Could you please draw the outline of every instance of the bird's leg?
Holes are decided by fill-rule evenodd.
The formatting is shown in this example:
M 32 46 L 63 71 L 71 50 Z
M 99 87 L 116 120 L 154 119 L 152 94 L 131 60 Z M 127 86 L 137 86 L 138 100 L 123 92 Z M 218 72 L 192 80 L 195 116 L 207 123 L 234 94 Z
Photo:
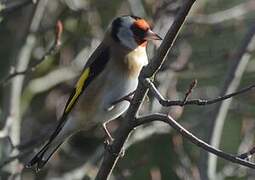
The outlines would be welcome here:
M 107 124 L 112 120 L 104 122 L 102 126 L 103 126 L 103 131 L 104 129 L 106 136 L 107 134 L 107 139 L 104 141 L 105 149 L 107 149 L 109 152 L 118 157 L 123 157 L 125 153 L 124 149 L 121 149 L 121 152 L 119 154 L 115 152 L 114 151 L 112 147 L 112 142 L 113 144 L 114 139 L 111 135 L 107 128 Z
M 109 131 L 108 132 L 107 124 L 111 121 L 108 121 L 104 122 L 102 126 L 103 126 L 103 129 L 107 137 L 106 141 L 105 139 L 105 144 L 108 145 L 112 144 L 112 143 L 114 140 L 111 135 Z
M 134 90 L 133 92 L 132 92 L 128 94 L 123 97 L 122 97 L 119 99 L 113 102 L 112 105 L 113 106 L 123 101 L 128 101 L 129 103 L 132 99 L 135 92 Z

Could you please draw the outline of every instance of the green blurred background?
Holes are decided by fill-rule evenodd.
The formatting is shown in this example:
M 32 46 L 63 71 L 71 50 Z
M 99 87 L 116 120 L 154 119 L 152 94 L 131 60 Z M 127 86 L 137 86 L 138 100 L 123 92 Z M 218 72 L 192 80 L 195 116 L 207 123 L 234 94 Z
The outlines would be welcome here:
M 20 158 L 21 164 L 27 162 L 31 157 L 35 148 L 40 146 L 48 137 L 56 121 L 56 113 L 63 105 L 74 83 L 77 76 L 91 53 L 100 42 L 108 25 L 114 17 L 126 14 L 132 14 L 143 17 L 151 22 L 155 29 L 163 38 L 184 0 L 57 0 L 55 1 L 48 1 L 39 26 L 36 32 L 29 32 L 29 27 L 36 5 L 30 2 L 23 6 L 11 11 L 0 10 L 0 76 L 3 80 L 20 57 L 19 53 L 26 43 L 28 34 L 35 36 L 35 42 L 31 51 L 30 65 L 36 62 L 47 50 L 54 40 L 54 30 L 56 21 L 61 20 L 64 26 L 61 48 L 59 52 L 47 58 L 34 72 L 26 74 L 21 97 L 21 130 L 20 137 L 21 141 L 18 149 L 22 152 L 31 151 Z M 227 71 L 234 59 L 247 33 L 255 23 L 255 0 L 197 0 L 171 51 L 164 65 L 156 77 L 156 83 L 162 94 L 171 99 L 182 99 L 192 80 L 197 79 L 198 83 L 191 97 L 208 99 L 218 96 L 224 86 Z M 206 172 L 206 168 L 203 164 L 204 151 L 192 144 L 175 131 L 161 123 L 153 123 L 137 129 L 132 136 L 124 157 L 120 159 L 113 173 L 112 179 L 143 180 L 161 180 L 177 179 L 193 180 L 206 179 L 202 174 Z M 103 149 L 104 134 L 100 127 L 87 132 L 81 132 L 67 141 L 50 161 L 46 168 L 37 174 L 30 170 L 21 168 L 22 169 L 18 175 L 22 179 L 75 179 L 73 174 L 77 174 L 77 179 L 93 179 L 97 171 Z M 220 149 L 230 153 L 236 154 L 248 151 L 254 143 L 255 111 L 254 107 L 255 99 L 254 91 L 250 91 L 233 99 L 224 123 L 220 144 Z M 205 141 L 210 142 L 208 133 L 213 129 L 209 126 L 215 106 L 194 106 L 163 108 L 149 95 L 142 109 L 142 113 L 159 112 L 169 113 L 190 131 Z M 217 165 L 218 178 L 233 180 L 255 179 L 255 172 L 249 169 L 238 166 L 224 160 L 220 160 Z M 7 82 L 0 90 L 0 126 L 4 128 L 9 112 L 11 83 Z M 246 69 L 241 79 L 239 89 L 254 83 L 255 73 L 254 52 L 251 52 L 251 56 Z M 0 142 L 0 163 L 4 163 L 11 155 L 11 147 L 9 141 L 3 137 Z M 11 173 L 9 164 L 0 169 L 0 179 L 8 179 Z M 110 124 L 113 132 L 122 121 L 118 120 Z M 148 49 L 150 59 L 156 50 L 155 46 L 151 45 Z M 16 4 L 19 0 L 14 1 L 0 1 L 6 7 L 12 3 Z

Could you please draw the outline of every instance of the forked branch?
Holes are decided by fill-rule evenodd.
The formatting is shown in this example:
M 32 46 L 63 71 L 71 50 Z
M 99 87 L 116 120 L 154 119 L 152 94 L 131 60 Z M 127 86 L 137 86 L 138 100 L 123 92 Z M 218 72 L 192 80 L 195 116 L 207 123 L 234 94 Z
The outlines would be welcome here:
M 235 156 L 224 152 L 220 150 L 214 148 L 200 139 L 198 138 L 183 127 L 171 117 L 169 115 L 161 114 L 153 114 L 147 116 L 141 117 L 137 119 L 135 127 L 155 121 L 161 121 L 166 123 L 176 130 L 182 135 L 190 141 L 196 145 L 204 149 L 205 150 L 214 154 L 217 156 L 229 161 L 248 167 L 255 169 L 255 164 L 245 160 L 242 158 L 242 154 L 241 156 Z
M 136 119 L 136 115 L 137 115 L 144 98 L 148 90 L 148 88 L 144 86 L 141 81 L 145 78 L 149 78 L 153 76 L 159 69 L 163 63 L 175 40 L 191 8 L 195 1 L 196 0 L 186 0 L 183 5 L 180 9 L 172 25 L 166 35 L 161 45 L 153 58 L 148 65 L 144 68 L 140 74 L 139 79 L 141 80 L 138 85 L 137 89 L 132 100 L 129 108 L 125 117 L 124 116 L 125 121 L 116 133 L 115 139 L 111 147 L 113 153 L 106 151 L 105 152 L 102 163 L 96 177 L 96 180 L 105 180 L 109 178 L 113 169 L 115 166 L 120 156 L 116 156 L 113 154 L 120 154 L 124 144 L 128 138 L 134 127 Z
M 159 102 L 162 106 L 167 106 L 165 107 L 172 106 L 178 106 L 193 105 L 197 105 L 201 106 L 213 104 L 233 97 L 247 92 L 252 90 L 255 88 L 255 84 L 251 85 L 240 90 L 236 92 L 232 93 L 226 95 L 211 99 L 208 100 L 204 99 L 194 99 L 188 100 L 187 98 L 188 96 L 186 95 L 190 95 L 191 91 L 191 89 L 190 87 L 186 94 L 184 100 L 169 100 L 164 98 L 155 86 L 153 82 L 149 79 L 147 78 L 143 80 L 145 87 L 149 88 L 150 91 L 153 95 Z

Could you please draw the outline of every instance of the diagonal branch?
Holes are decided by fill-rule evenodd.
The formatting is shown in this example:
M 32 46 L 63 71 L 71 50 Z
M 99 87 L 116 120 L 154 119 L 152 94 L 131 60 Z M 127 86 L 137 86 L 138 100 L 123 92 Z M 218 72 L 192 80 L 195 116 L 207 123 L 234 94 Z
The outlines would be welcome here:
M 148 90 L 144 85 L 140 82 L 136 91 L 134 97 L 131 102 L 131 104 L 124 118 L 125 120 L 122 126 L 118 130 L 116 134 L 115 140 L 111 146 L 112 152 L 105 151 L 103 160 L 95 180 L 103 180 L 108 179 L 119 158 L 120 157 L 115 155 L 120 153 L 122 149 L 124 144 L 127 140 L 134 127 L 135 118 L 139 110 L 145 96 Z M 166 35 L 161 45 L 155 55 L 150 64 L 143 69 L 139 77 L 140 81 L 145 77 L 152 77 L 159 69 L 163 63 L 175 40 L 191 8 L 195 1 L 196 0 L 186 0 L 182 7 L 180 9 L 172 25 Z
M 195 15 L 187 20 L 189 21 L 187 22 L 192 23 L 205 24 L 212 25 L 226 22 L 227 21 L 240 18 L 247 17 L 248 17 L 247 14 L 253 12 L 255 8 L 253 0 L 249 0 L 249 1 L 242 3 L 228 9 L 224 10 L 214 13 L 208 15 L 200 14 Z
M 255 164 L 244 160 L 238 156 L 236 156 L 229 154 L 225 153 L 222 151 L 215 148 L 201 140 L 184 128 L 171 117 L 169 115 L 159 114 L 154 114 L 150 115 L 138 118 L 136 122 L 136 127 L 141 125 L 149 123 L 155 121 L 160 121 L 164 122 L 168 124 L 186 138 L 190 141 L 196 145 L 213 154 L 226 160 L 230 161 L 234 163 L 241 164 L 241 165 L 255 169 Z
M 0 16 L 5 15 L 11 12 L 15 12 L 14 11 L 30 4 L 34 4 L 38 1 L 36 0 L 22 0 L 10 1 L 0 0 Z

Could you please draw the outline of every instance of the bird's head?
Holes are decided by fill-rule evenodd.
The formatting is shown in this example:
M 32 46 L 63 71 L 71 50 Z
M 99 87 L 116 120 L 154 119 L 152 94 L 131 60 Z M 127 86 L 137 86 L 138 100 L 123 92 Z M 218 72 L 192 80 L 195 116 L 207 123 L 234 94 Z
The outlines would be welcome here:
M 162 40 L 162 38 L 151 30 L 151 28 L 148 22 L 141 18 L 136 16 L 122 16 L 114 19 L 111 25 L 111 29 L 110 29 L 113 40 L 119 43 L 125 47 L 129 49 L 135 49 L 139 46 L 146 46 L 148 40 Z

